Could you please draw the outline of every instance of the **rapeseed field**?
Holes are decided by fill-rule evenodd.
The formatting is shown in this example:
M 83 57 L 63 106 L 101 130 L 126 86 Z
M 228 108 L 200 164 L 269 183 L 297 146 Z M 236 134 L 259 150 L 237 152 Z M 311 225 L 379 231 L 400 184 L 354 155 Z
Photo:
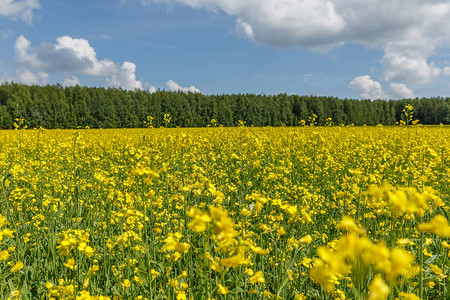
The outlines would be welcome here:
M 0 131 L 0 299 L 371 299 L 449 299 L 450 227 L 448 221 L 450 202 L 450 128 L 446 126 L 431 127 L 416 125 L 389 127 L 316 126 L 265 128 L 246 127 L 243 121 L 237 128 L 216 127 L 194 128 L 96 129 L 60 130 L 26 129 L 22 120 L 17 120 L 16 130 Z M 171 118 L 166 115 L 166 126 Z

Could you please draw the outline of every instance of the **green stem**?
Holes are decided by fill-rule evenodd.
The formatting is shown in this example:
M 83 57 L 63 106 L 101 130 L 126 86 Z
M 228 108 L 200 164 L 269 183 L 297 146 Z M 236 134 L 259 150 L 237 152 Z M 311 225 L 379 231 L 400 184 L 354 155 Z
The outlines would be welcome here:
M 424 235 L 421 231 L 419 241 L 420 245 L 419 250 L 419 258 L 420 260 L 419 265 L 420 269 L 419 286 L 419 298 L 423 299 L 423 251 Z

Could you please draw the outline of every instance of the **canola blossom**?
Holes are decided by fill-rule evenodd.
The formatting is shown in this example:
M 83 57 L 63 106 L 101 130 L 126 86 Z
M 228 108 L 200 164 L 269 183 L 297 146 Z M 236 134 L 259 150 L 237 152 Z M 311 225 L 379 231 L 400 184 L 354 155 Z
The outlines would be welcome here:
M 0 299 L 324 299 L 445 299 L 450 293 L 449 273 L 450 265 L 450 130 L 449 126 L 343 127 L 246 127 L 243 121 L 240 127 L 176 128 L 51 130 L 26 128 L 21 120 L 14 130 L 0 132 Z M 164 119 L 167 124 L 172 120 L 167 114 Z

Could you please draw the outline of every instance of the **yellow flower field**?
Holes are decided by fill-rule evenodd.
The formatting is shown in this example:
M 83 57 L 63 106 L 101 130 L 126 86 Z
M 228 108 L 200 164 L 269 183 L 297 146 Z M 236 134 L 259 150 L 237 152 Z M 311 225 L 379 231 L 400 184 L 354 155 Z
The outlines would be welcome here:
M 25 129 L 19 123 L 16 130 L 0 132 L 0 299 L 371 299 L 445 299 L 449 297 L 450 241 L 449 209 L 450 205 L 450 126 L 349 127 L 326 127 L 234 128 L 214 127 L 193 129 L 161 128 L 102 130 L 59 130 Z

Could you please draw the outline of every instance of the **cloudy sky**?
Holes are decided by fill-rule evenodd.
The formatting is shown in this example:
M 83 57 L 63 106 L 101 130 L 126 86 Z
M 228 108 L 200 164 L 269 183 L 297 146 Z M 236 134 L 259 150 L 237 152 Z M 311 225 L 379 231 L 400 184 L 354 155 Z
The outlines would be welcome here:
M 110 0 L 106 1 L 76 0 L 0 0 L 0 81 L 12 81 L 30 84 L 52 84 L 120 87 L 126 89 L 199 91 L 206 94 L 245 93 L 320 95 L 366 99 L 450 96 L 450 0 L 195 0 Z

